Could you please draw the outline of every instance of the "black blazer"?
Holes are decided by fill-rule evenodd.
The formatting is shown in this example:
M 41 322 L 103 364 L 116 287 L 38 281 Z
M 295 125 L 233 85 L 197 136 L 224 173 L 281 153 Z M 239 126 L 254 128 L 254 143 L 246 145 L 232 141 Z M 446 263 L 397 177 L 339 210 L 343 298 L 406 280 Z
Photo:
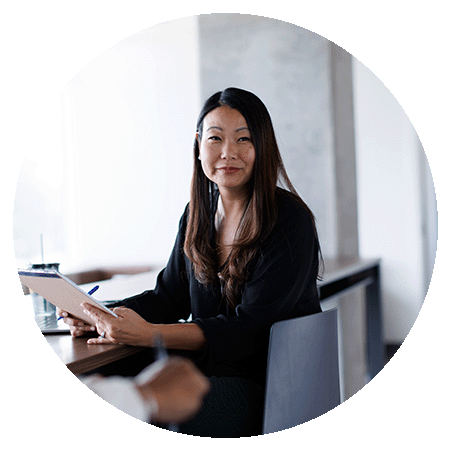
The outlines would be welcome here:
M 150 323 L 175 323 L 182 319 L 187 320 L 192 313 L 192 321 L 202 329 L 207 339 L 207 347 L 197 362 L 208 376 L 236 376 L 252 379 L 263 383 L 265 379 L 269 333 L 271 325 L 277 321 L 320 312 L 319 296 L 316 283 L 319 263 L 319 246 L 310 215 L 305 208 L 281 189 L 277 189 L 278 214 L 276 223 L 272 231 L 262 244 L 251 264 L 249 277 L 243 289 L 241 301 L 234 310 L 225 305 L 221 298 L 220 285 L 206 287 L 196 280 L 191 262 L 184 253 L 183 248 L 188 212 L 188 206 L 181 219 L 175 244 L 166 268 L 159 273 L 155 289 L 124 300 L 123 305 L 134 310 Z M 216 197 L 212 214 L 217 206 Z

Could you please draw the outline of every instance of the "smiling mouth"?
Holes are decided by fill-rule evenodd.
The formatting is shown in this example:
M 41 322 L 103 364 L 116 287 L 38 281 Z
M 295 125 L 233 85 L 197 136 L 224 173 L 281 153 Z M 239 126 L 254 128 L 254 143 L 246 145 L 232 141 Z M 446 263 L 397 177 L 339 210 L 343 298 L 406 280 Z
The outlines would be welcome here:
M 218 169 L 224 172 L 224 173 L 229 174 L 234 173 L 240 170 L 240 168 L 236 167 L 221 167 Z

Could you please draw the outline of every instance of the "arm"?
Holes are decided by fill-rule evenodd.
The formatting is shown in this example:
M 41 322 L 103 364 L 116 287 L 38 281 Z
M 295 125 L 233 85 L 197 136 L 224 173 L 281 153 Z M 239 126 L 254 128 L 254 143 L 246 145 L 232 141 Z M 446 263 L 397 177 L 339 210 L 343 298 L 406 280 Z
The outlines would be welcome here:
M 145 421 L 149 420 L 176 423 L 186 421 L 199 410 L 203 398 L 209 389 L 209 383 L 207 379 L 195 366 L 191 361 L 183 358 L 170 358 L 162 365 L 153 364 L 148 368 L 155 371 L 148 380 L 142 383 L 135 379 L 115 376 L 106 378 L 95 376 L 88 377 L 82 380 L 87 386 L 103 399 L 124 412 L 138 419 Z
M 272 233 L 262 246 L 251 277 L 244 286 L 241 303 L 235 308 L 235 315 L 221 315 L 209 318 L 199 318 L 194 321 L 201 327 L 207 339 L 209 359 L 216 362 L 227 360 L 240 360 L 254 354 L 257 348 L 262 351 L 271 325 L 277 321 L 320 311 L 316 282 L 318 267 L 318 243 L 310 216 L 302 209 L 289 208 L 284 211 Z
M 145 398 L 137 389 L 132 379 L 116 376 L 104 378 L 97 375 L 92 375 L 81 380 L 86 386 L 101 398 L 109 403 L 118 409 L 135 418 L 144 421 L 151 419 L 157 410 L 157 405 L 154 399 L 148 396 Z
M 198 325 L 194 323 L 180 324 L 153 324 L 146 321 L 134 311 L 125 307 L 113 308 L 118 317 L 116 318 L 87 303 L 82 304 L 85 313 L 89 315 L 96 324 L 96 329 L 99 334 L 105 331 L 105 336 L 87 340 L 87 344 L 104 344 L 108 343 L 119 344 L 126 344 L 138 346 L 153 347 L 155 336 L 160 335 L 168 348 L 180 350 L 200 350 L 206 345 L 206 339 L 204 333 Z

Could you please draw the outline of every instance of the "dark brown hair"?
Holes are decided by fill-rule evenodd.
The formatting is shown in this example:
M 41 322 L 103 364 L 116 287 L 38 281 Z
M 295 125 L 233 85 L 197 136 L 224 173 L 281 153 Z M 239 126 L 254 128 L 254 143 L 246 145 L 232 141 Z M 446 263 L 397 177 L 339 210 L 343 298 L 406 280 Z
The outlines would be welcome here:
M 270 116 L 266 107 L 258 97 L 250 92 L 236 88 L 229 88 L 211 96 L 205 103 L 199 115 L 197 123 L 197 131 L 201 140 L 204 117 L 213 110 L 225 105 L 239 111 L 246 120 L 255 150 L 255 159 L 248 203 L 237 230 L 234 243 L 227 261 L 220 270 L 223 298 L 231 306 L 235 306 L 239 303 L 242 287 L 246 280 L 248 265 L 257 252 L 259 246 L 272 230 L 277 218 L 277 211 L 275 195 L 279 180 L 293 197 L 301 203 L 310 214 L 314 225 L 314 215 L 299 196 L 289 179 L 282 161 Z M 205 176 L 199 158 L 199 145 L 196 138 L 194 145 L 194 168 L 192 180 L 188 222 L 184 247 L 184 251 L 193 264 L 196 278 L 203 284 L 212 285 L 218 282 L 218 262 L 215 244 L 210 241 L 211 230 L 215 223 L 211 215 L 213 204 L 213 191 L 218 187 Z

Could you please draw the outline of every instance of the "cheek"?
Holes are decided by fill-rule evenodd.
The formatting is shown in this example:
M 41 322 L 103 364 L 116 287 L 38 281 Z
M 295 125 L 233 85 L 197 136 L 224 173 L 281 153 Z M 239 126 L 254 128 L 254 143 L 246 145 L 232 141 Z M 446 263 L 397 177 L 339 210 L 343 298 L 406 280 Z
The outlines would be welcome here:
M 209 164 L 214 164 L 220 156 L 220 152 L 221 151 L 216 148 L 205 145 L 201 147 L 200 151 L 200 155 L 202 163 Z
M 207 151 L 203 150 L 205 151 L 200 152 L 200 158 L 202 165 L 202 166 L 210 164 L 212 160 L 211 153 Z
M 253 166 L 256 158 L 256 156 L 254 148 L 250 148 L 243 156 L 243 158 L 247 165 Z
M 202 158 L 201 161 L 201 166 L 204 174 L 207 176 L 210 174 L 209 166 L 207 162 Z
M 206 176 L 211 175 L 214 165 L 214 160 L 213 156 L 210 152 L 206 151 L 204 151 L 200 153 L 200 158 L 201 166 Z

